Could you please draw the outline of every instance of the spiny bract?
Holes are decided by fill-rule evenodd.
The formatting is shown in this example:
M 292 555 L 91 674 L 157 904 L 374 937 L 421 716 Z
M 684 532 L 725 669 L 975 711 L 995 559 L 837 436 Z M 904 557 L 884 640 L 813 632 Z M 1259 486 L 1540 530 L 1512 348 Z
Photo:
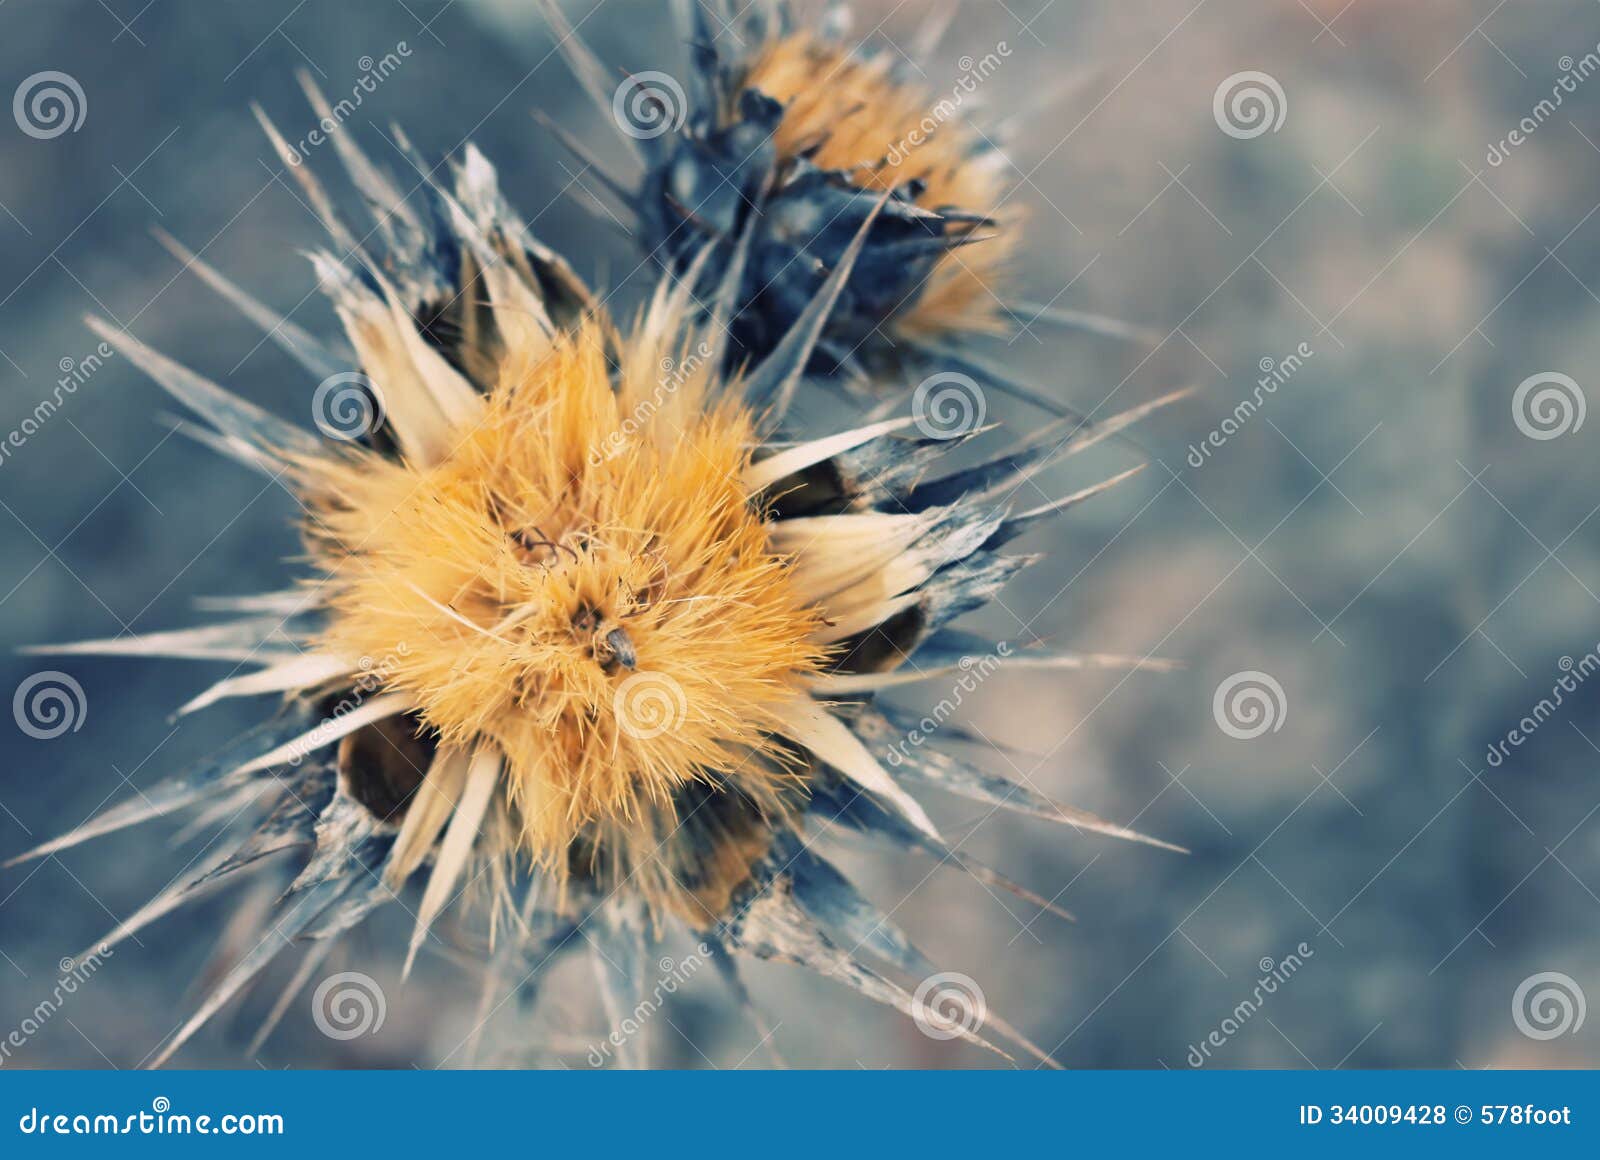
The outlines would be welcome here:
M 510 989 L 568 946 L 593 943 L 604 1003 L 620 1019 L 645 987 L 647 942 L 672 920 L 695 929 L 736 984 L 729 951 L 807 964 L 907 1012 L 913 996 L 880 970 L 928 975 L 926 959 L 807 845 L 819 820 L 878 834 L 1035 898 L 946 844 L 906 785 L 929 786 L 1118 837 L 1138 837 L 924 745 L 893 746 L 905 727 L 873 694 L 912 680 L 959 676 L 972 655 L 1059 668 L 1147 663 L 1001 646 L 950 627 L 1027 562 L 1001 549 L 1032 524 L 1107 486 L 1013 514 L 1007 497 L 1046 466 L 1119 430 L 1149 407 L 1091 426 L 1056 423 L 994 458 L 939 475 L 938 460 L 963 439 L 920 438 L 904 418 L 799 442 L 780 437 L 781 419 L 873 225 L 870 214 L 773 355 L 740 377 L 722 372 L 735 286 L 707 304 L 691 298 L 704 264 L 662 284 L 632 326 L 619 326 L 562 261 L 532 238 L 502 200 L 491 165 L 469 146 L 448 190 L 422 174 L 414 204 L 340 132 L 331 139 L 374 215 L 359 243 L 306 167 L 290 165 L 335 246 L 312 256 L 346 336 L 322 341 L 266 308 L 173 241 L 175 252 L 320 379 L 313 410 L 326 441 L 274 417 L 101 322 L 95 328 L 209 425 L 189 432 L 298 493 L 314 575 L 288 590 L 233 602 L 243 617 L 200 628 L 54 647 L 53 651 L 233 661 L 234 672 L 185 706 L 188 712 L 236 695 L 281 695 L 280 714 L 208 761 L 31 852 L 37 857 L 152 817 L 192 808 L 220 831 L 214 850 L 108 937 L 113 942 L 219 885 L 251 877 L 278 900 L 270 931 L 242 956 L 154 1060 L 164 1061 L 292 940 L 310 940 L 302 981 L 334 940 L 426 869 L 410 955 L 457 893 L 477 882 L 489 898 L 488 979 Z M 266 855 L 301 850 L 297 873 Z M 1041 1054 L 993 1016 L 989 1026 Z

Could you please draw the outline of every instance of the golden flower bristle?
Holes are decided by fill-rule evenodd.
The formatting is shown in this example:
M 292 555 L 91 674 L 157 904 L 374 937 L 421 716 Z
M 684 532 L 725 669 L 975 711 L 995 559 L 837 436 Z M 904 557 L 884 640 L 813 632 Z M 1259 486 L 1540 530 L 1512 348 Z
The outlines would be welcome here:
M 330 616 L 319 645 L 337 656 L 378 658 L 412 642 L 388 667 L 386 686 L 413 699 L 418 716 L 452 747 L 492 741 L 505 757 L 505 787 L 525 851 L 542 866 L 559 868 L 571 842 L 591 823 L 626 826 L 646 812 L 670 811 L 673 792 L 693 779 L 722 774 L 756 802 L 772 800 L 778 766 L 745 758 L 781 725 L 773 709 L 804 694 L 800 682 L 819 665 L 823 652 L 809 641 L 819 617 L 801 601 L 739 481 L 753 446 L 752 418 L 740 404 L 707 400 L 708 372 L 681 346 L 666 364 L 682 370 L 682 381 L 663 382 L 661 349 L 647 338 L 625 356 L 615 391 L 605 358 L 613 337 L 591 320 L 536 353 L 509 351 L 483 415 L 439 463 L 421 467 L 366 454 L 311 468 L 313 557 L 328 574 Z

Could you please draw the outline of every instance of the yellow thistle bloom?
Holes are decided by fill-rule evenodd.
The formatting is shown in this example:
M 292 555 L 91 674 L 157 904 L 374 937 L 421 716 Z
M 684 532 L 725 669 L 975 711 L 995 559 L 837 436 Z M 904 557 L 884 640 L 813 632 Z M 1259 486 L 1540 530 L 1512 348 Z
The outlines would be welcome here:
M 728 297 L 703 309 L 690 298 L 701 267 L 663 283 L 632 325 L 622 325 L 503 203 L 490 163 L 469 147 L 450 188 L 426 184 L 417 208 L 339 132 L 332 141 L 375 212 L 367 246 L 332 214 L 330 197 L 303 166 L 292 167 L 336 248 L 313 256 L 345 341 L 321 341 L 277 316 L 175 243 L 176 252 L 323 380 L 312 398 L 320 438 L 271 416 L 102 322 L 96 329 L 208 424 L 191 432 L 225 454 L 290 486 L 302 502 L 311 575 L 291 590 L 238 600 L 239 618 L 200 628 L 51 647 L 55 651 L 231 660 L 236 670 L 184 706 L 191 712 L 228 697 L 278 695 L 283 711 L 219 756 L 31 852 L 36 857 L 148 818 L 192 808 L 213 822 L 238 811 L 251 822 L 109 936 L 115 942 L 215 884 L 260 871 L 263 854 L 296 847 L 307 855 L 264 937 L 224 978 L 156 1059 L 165 1060 L 293 939 L 332 940 L 418 878 L 412 957 L 467 882 L 485 884 L 497 947 L 486 966 L 538 963 L 581 925 L 605 961 L 601 992 L 613 1011 L 633 1009 L 647 942 L 667 923 L 684 923 L 715 949 L 805 963 L 909 1012 L 913 995 L 883 972 L 930 973 L 920 953 L 806 845 L 819 820 L 873 832 L 1034 897 L 946 845 L 908 785 L 933 787 L 1122 838 L 1138 836 L 925 747 L 895 746 L 904 726 L 873 695 L 911 680 L 960 674 L 971 656 L 1000 654 L 1008 665 L 1074 668 L 1150 662 L 1000 647 L 950 627 L 1028 561 L 1001 550 L 1030 526 L 1115 482 L 1019 513 L 1006 500 L 1019 481 L 1123 428 L 1150 406 L 1091 427 L 1059 423 L 977 465 L 940 474 L 940 457 L 964 440 L 921 435 L 903 418 L 807 440 L 783 437 L 782 416 L 871 231 L 870 215 L 791 332 L 748 374 L 724 374 Z M 991 1027 L 1038 1051 L 993 1017 Z

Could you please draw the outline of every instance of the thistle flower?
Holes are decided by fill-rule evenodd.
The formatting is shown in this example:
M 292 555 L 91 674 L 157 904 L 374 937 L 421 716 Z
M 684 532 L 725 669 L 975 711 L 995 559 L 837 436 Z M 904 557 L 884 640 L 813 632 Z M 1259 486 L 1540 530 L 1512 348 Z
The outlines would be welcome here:
M 635 73 L 619 86 L 566 20 L 556 0 L 542 0 L 560 48 L 601 111 L 616 122 L 641 174 L 635 182 L 612 176 L 582 144 L 552 124 L 553 131 L 596 172 L 637 221 L 633 236 L 665 267 L 683 272 L 710 248 L 708 279 L 737 285 L 733 358 L 762 358 L 791 330 L 858 234 L 866 236 L 836 308 L 826 322 L 808 370 L 871 394 L 934 363 L 978 372 L 1002 388 L 1063 415 L 1063 403 L 1016 381 L 969 349 L 969 338 L 1010 334 L 1020 322 L 1050 321 L 1127 338 L 1146 338 L 1140 329 L 1097 315 L 1015 302 L 1011 274 L 1022 216 L 1011 200 L 1015 179 L 1001 146 L 962 107 L 1002 59 L 994 53 L 970 66 L 949 93 L 935 92 L 901 54 L 852 45 L 845 40 L 846 7 L 837 5 L 823 28 L 799 26 L 785 0 L 736 5 L 710 0 L 685 5 L 692 58 L 688 91 L 665 72 Z M 925 55 L 937 44 L 952 8 L 939 5 L 912 49 Z
M 740 996 L 735 953 L 806 964 L 907 1013 L 916 1001 L 891 974 L 928 975 L 924 957 L 807 844 L 824 822 L 885 837 L 1056 909 L 947 844 L 908 787 L 930 787 L 1122 839 L 1140 836 L 925 746 L 893 746 L 906 724 L 876 693 L 912 681 L 960 674 L 971 656 L 1007 655 L 1009 665 L 1064 669 L 1160 663 L 999 646 L 950 626 L 1030 561 L 1002 551 L 1019 534 L 1132 473 L 1025 512 L 1007 506 L 1018 482 L 1125 427 L 1154 404 L 1090 427 L 1061 423 L 974 466 L 941 472 L 940 459 L 960 441 L 915 437 L 901 418 L 801 441 L 781 437 L 782 415 L 873 232 L 871 213 L 773 354 L 745 374 L 725 375 L 724 335 L 690 297 L 708 250 L 682 279 L 665 279 L 633 323 L 620 322 L 507 208 L 489 162 L 469 146 L 447 189 L 424 174 L 417 207 L 339 131 L 331 139 L 374 214 L 367 244 L 341 223 L 324 188 L 302 165 L 291 169 L 335 244 L 312 257 L 345 339 L 322 341 L 277 315 L 176 243 L 173 250 L 323 381 L 312 401 L 325 440 L 276 418 L 98 320 L 94 329 L 205 422 L 188 433 L 289 488 L 301 502 L 310 574 L 290 589 L 227 604 L 241 616 L 202 627 L 33 650 L 232 661 L 235 670 L 185 705 L 184 713 L 242 695 L 281 697 L 279 713 L 210 759 L 23 856 L 39 857 L 148 819 L 187 810 L 219 832 L 214 855 L 196 863 L 107 937 L 111 944 L 216 887 L 254 877 L 277 903 L 266 925 L 254 907 L 237 908 L 246 949 L 153 1061 L 161 1064 L 293 940 L 310 948 L 273 1021 L 338 937 L 417 880 L 420 892 L 406 966 L 469 884 L 490 943 L 479 955 L 491 984 L 526 982 L 563 951 L 594 945 L 602 1000 L 618 1019 L 639 1004 L 649 942 L 674 923 L 696 931 Z M 289 850 L 299 867 L 286 889 L 271 855 Z M 1046 1058 L 1001 1019 L 989 1028 Z M 289 146 L 261 119 L 286 161 Z

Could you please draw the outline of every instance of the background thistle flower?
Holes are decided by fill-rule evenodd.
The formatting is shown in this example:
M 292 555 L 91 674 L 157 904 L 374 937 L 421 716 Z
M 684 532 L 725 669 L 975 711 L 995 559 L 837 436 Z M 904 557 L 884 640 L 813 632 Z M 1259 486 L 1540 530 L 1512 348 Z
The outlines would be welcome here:
M 562 13 L 557 0 L 542 0 L 560 48 L 598 105 L 615 121 L 642 174 L 635 189 L 615 177 L 605 182 L 637 221 L 636 238 L 658 262 L 681 273 L 710 247 L 707 280 L 738 285 L 732 359 L 762 358 L 796 323 L 857 234 L 865 231 L 865 242 L 807 369 L 871 396 L 937 366 L 979 370 L 996 385 L 1062 415 L 1065 401 L 1022 384 L 969 349 L 969 338 L 1009 335 L 1020 322 L 1051 321 L 1122 337 L 1144 337 L 1138 329 L 1095 314 L 1020 304 L 1009 269 L 1020 237 L 1021 213 L 1012 200 L 1015 176 L 993 128 L 986 132 L 974 117 L 978 88 L 1013 55 L 1007 42 L 967 66 L 948 93 L 938 92 L 897 53 L 850 43 L 847 6 L 836 6 L 817 28 L 799 24 L 786 0 L 747 5 L 701 0 L 686 5 L 691 62 L 687 87 L 661 72 L 638 73 L 617 85 Z M 926 56 L 936 46 L 953 9 L 935 8 L 911 51 Z M 568 147 L 603 174 L 591 151 L 559 127 L 551 126 Z
M 538 971 L 582 927 L 596 949 L 607 1007 L 624 1013 L 638 1004 L 647 944 L 667 922 L 687 924 L 733 979 L 732 952 L 805 964 L 911 1014 L 919 1001 L 890 975 L 932 973 L 911 942 L 809 847 L 821 823 L 879 835 L 1056 909 L 948 844 L 908 787 L 930 787 L 1107 835 L 1151 841 L 922 745 L 895 745 L 906 726 L 874 694 L 911 681 L 963 671 L 977 655 L 1040 668 L 1162 667 L 1159 661 L 1012 648 L 950 627 L 1030 561 L 1003 551 L 1011 539 L 1128 475 L 1029 510 L 1013 511 L 1006 497 L 1019 482 L 1117 432 L 1165 399 L 1091 426 L 1064 422 L 970 466 L 942 470 L 940 460 L 964 439 L 912 437 L 907 417 L 800 441 L 781 437 L 781 421 L 876 220 L 870 214 L 794 327 L 748 375 L 724 375 L 723 338 L 691 299 L 703 261 L 661 285 L 634 325 L 621 325 L 507 209 L 487 160 L 469 146 L 449 188 L 428 182 L 422 213 L 341 132 L 334 144 L 374 211 L 373 242 L 358 244 L 311 173 L 296 174 L 344 256 L 313 254 L 322 286 L 344 326 L 344 342 L 320 340 L 284 322 L 191 254 L 197 269 L 308 365 L 338 387 L 359 388 L 356 430 L 319 413 L 322 441 L 172 362 L 116 326 L 94 321 L 97 332 L 208 424 L 190 432 L 240 463 L 289 484 L 302 500 L 312 576 L 291 590 L 238 602 L 251 615 L 209 627 L 50 647 L 54 653 L 227 657 L 254 668 L 205 690 L 186 711 L 238 696 L 283 695 L 283 711 L 211 761 L 31 851 L 34 858 L 149 818 L 193 808 L 201 825 L 224 818 L 218 854 L 192 868 L 105 940 L 111 945 L 225 880 L 258 872 L 265 854 L 298 848 L 304 860 L 260 937 L 154 1059 L 160 1064 L 265 967 L 286 940 L 333 941 L 416 877 L 424 880 L 407 962 L 466 883 L 487 897 L 490 971 Z M 1046 1062 L 1048 1057 L 996 1014 L 986 1028 Z M 976 1027 L 954 1033 L 988 1045 Z

